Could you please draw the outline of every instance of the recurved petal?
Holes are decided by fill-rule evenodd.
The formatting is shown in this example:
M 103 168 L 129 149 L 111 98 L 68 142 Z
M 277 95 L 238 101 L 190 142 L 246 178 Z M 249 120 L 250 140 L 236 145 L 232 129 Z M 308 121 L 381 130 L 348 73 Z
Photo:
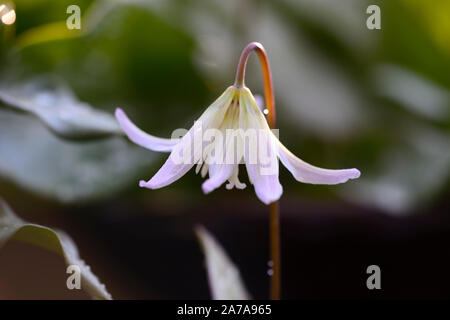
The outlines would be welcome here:
M 234 164 L 221 164 L 217 165 L 210 165 L 210 176 L 202 185 L 202 189 L 205 194 L 209 193 L 221 186 L 223 183 L 227 181 L 232 174 L 236 165 Z
M 320 168 L 307 163 L 297 157 L 292 153 L 273 135 L 273 139 L 276 141 L 278 148 L 278 156 L 285 167 L 290 171 L 297 181 L 313 184 L 327 184 L 329 185 L 342 183 L 346 182 L 350 179 L 355 179 L 360 176 L 360 172 L 357 168 L 347 169 L 341 169 L 337 170 Z
M 246 164 L 247 171 L 251 182 L 254 186 L 255 192 L 259 199 L 267 205 L 277 200 L 281 197 L 283 190 L 278 178 L 278 174 L 274 175 L 267 175 L 261 174 L 260 168 L 258 165 Z
M 156 189 L 164 187 L 172 183 L 180 178 L 190 170 L 193 166 L 193 164 L 178 163 L 178 161 L 174 161 L 173 157 L 169 156 L 169 157 L 164 164 L 154 176 L 147 182 L 143 180 L 140 181 L 139 184 L 140 187 L 145 187 L 151 189 Z
M 241 127 L 247 129 L 247 133 L 254 131 L 258 139 L 244 139 L 244 153 L 245 163 L 250 182 L 253 184 L 256 194 L 261 201 L 268 204 L 278 200 L 282 196 L 283 189 L 279 181 L 278 174 L 279 170 L 276 146 L 271 138 L 271 132 L 262 114 L 249 93 L 244 92 L 241 97 L 241 110 L 240 119 Z
M 185 174 L 197 163 L 202 160 L 202 151 L 204 147 L 203 132 L 208 129 L 216 127 L 223 117 L 223 113 L 227 110 L 221 106 L 228 105 L 233 98 L 234 94 L 233 88 L 229 87 L 210 107 L 209 106 L 186 134 L 179 141 L 172 149 L 170 156 L 160 169 L 148 182 L 140 181 L 140 186 L 155 189 L 164 187 L 179 179 Z M 204 170 L 208 170 L 208 165 L 204 164 L 202 170 L 202 177 Z
M 168 185 L 182 177 L 185 174 L 201 159 L 201 134 L 196 134 L 201 131 L 201 122 L 196 122 L 192 128 L 188 132 L 173 149 L 169 157 L 160 169 L 148 182 L 140 181 L 140 186 L 152 189 L 161 188 Z
M 283 189 L 279 181 L 279 175 L 278 177 L 279 170 L 278 159 L 276 155 L 276 151 L 272 143 L 270 141 L 257 147 L 260 148 L 266 148 L 268 153 L 264 156 L 265 160 L 263 162 L 261 155 L 258 155 L 256 164 L 252 162 L 252 158 L 249 154 L 250 151 L 248 143 L 245 143 L 245 152 L 244 154 L 246 167 L 250 182 L 253 184 L 257 197 L 266 204 L 269 204 L 279 199 L 282 195 Z
M 146 148 L 154 151 L 165 152 L 170 152 L 173 148 L 181 139 L 168 139 L 156 137 L 148 134 L 143 131 L 133 124 L 121 108 L 116 108 L 115 115 L 121 127 L 130 140 L 139 145 Z

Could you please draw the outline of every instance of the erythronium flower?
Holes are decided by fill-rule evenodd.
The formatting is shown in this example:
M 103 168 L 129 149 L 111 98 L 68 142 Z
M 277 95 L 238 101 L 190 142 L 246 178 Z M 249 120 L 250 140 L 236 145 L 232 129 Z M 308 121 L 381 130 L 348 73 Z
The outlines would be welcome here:
M 312 166 L 293 155 L 278 139 L 270 129 L 275 127 L 275 105 L 271 73 L 267 55 L 262 45 L 253 41 L 243 49 L 239 62 L 234 85 L 229 87 L 212 105 L 207 108 L 194 125 L 181 139 L 165 139 L 152 136 L 142 131 L 133 124 L 121 109 L 116 109 L 116 117 L 127 136 L 135 143 L 151 150 L 163 152 L 170 152 L 170 156 L 160 170 L 148 181 L 140 181 L 140 186 L 152 189 L 160 188 L 170 184 L 180 178 L 197 163 L 196 172 L 201 171 L 203 177 L 209 172 L 209 177 L 202 185 L 203 193 L 208 193 L 219 187 L 228 180 L 227 189 L 235 188 L 244 189 L 245 185 L 238 180 L 239 163 L 245 163 L 250 182 L 254 185 L 255 191 L 259 199 L 269 205 L 270 227 L 270 257 L 272 264 L 270 298 L 276 300 L 281 298 L 281 272 L 279 206 L 277 200 L 281 197 L 282 189 L 278 176 L 278 158 L 299 182 L 317 184 L 336 184 L 360 177 L 360 172 L 356 169 L 330 170 Z M 262 112 L 251 92 L 244 84 L 246 63 L 251 52 L 257 53 L 260 60 L 264 82 L 266 109 Z M 267 122 L 263 112 L 268 116 Z
M 360 172 L 356 169 L 333 170 L 316 167 L 303 161 L 290 152 L 278 139 L 270 129 L 265 117 L 256 102 L 254 97 L 248 88 L 243 85 L 234 85 L 229 87 L 214 103 L 207 108 L 187 134 L 180 139 L 167 139 L 155 137 L 144 132 L 135 126 L 121 109 L 117 109 L 115 114 L 122 128 L 131 141 L 150 150 L 162 152 L 171 152 L 169 158 L 156 174 L 148 181 L 140 181 L 140 186 L 152 189 L 164 187 L 179 179 L 197 163 L 196 173 L 200 170 L 203 177 L 209 172 L 209 178 L 203 183 L 202 188 L 206 194 L 219 187 L 228 180 L 227 189 L 237 188 L 242 189 L 247 186 L 238 180 L 239 163 L 244 162 L 246 167 L 250 182 L 254 185 L 255 191 L 259 199 L 267 205 L 279 199 L 283 192 L 278 175 L 278 158 L 292 174 L 297 181 L 314 184 L 339 184 L 360 177 Z M 205 133 L 209 129 L 213 129 L 217 133 L 221 133 L 225 140 L 216 138 L 220 135 L 214 135 L 214 139 L 199 142 L 196 133 L 201 132 Z M 256 139 L 249 139 L 246 133 L 251 131 L 259 133 Z M 239 132 L 231 140 L 229 133 L 234 131 Z M 259 145 L 259 150 L 251 148 L 255 145 Z M 184 156 L 184 161 L 179 160 Z M 229 154 L 233 155 L 227 159 Z

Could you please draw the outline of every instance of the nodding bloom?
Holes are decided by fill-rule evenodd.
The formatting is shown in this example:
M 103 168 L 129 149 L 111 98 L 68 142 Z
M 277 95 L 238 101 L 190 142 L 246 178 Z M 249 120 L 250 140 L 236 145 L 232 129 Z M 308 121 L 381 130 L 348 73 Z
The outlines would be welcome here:
M 278 200 L 282 194 L 283 190 L 279 180 L 278 159 L 292 174 L 297 181 L 314 184 L 338 184 L 360 177 L 360 172 L 356 168 L 337 170 L 323 169 L 309 164 L 298 158 L 285 147 L 271 130 L 262 111 L 258 106 L 253 95 L 247 87 L 234 85 L 227 88 L 221 96 L 207 108 L 189 131 L 180 138 L 164 139 L 147 134 L 134 125 L 121 109 L 116 109 L 115 115 L 123 130 L 131 141 L 150 150 L 162 152 L 170 152 L 168 159 L 156 174 L 148 181 L 140 181 L 139 186 L 151 189 L 157 189 L 167 186 L 180 178 L 196 165 L 196 172 L 201 172 L 202 177 L 209 176 L 202 185 L 202 189 L 205 194 L 209 193 L 228 181 L 226 189 L 243 189 L 247 186 L 238 179 L 239 163 L 245 164 L 250 183 L 253 184 L 256 194 L 261 201 L 268 204 Z

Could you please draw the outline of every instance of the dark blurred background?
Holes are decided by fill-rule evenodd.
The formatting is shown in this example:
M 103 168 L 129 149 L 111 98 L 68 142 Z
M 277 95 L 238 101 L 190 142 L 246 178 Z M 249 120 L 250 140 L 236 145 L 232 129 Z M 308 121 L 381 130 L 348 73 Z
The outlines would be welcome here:
M 175 128 L 189 128 L 196 117 L 232 83 L 240 52 L 248 42 L 259 41 L 266 47 L 273 72 L 280 140 L 306 162 L 325 168 L 359 168 L 363 175 L 358 179 L 337 187 L 300 184 L 283 167 L 279 176 L 285 191 L 281 200 L 283 297 L 287 299 L 318 298 L 449 298 L 450 188 L 450 1 L 403 0 L 375 1 L 346 0 L 212 1 L 187 0 L 141 1 L 18 0 L 7 2 L 17 13 L 13 25 L 0 24 L 0 195 L 22 219 L 63 229 L 73 237 L 82 255 L 116 299 L 210 299 L 203 255 L 193 230 L 196 225 L 204 225 L 218 240 L 240 270 L 247 288 L 254 298 L 268 298 L 268 209 L 255 196 L 252 186 L 242 191 L 220 189 L 205 197 L 200 189 L 202 179 L 191 172 L 169 187 L 158 190 L 140 189 L 137 181 L 150 178 L 164 162 L 166 155 L 141 149 L 115 133 L 79 139 L 78 133 L 57 122 L 76 113 L 64 105 L 79 99 L 109 116 L 120 105 L 141 128 L 154 135 L 168 137 Z M 0 252 L 0 299 L 86 298 L 85 293 L 66 290 L 64 262 L 56 254 L 17 242 L 9 242 Z M 246 83 L 255 95 L 264 93 L 256 57 L 250 59 Z M 366 289 L 366 268 L 373 263 L 381 267 L 381 290 Z M 368 30 L 366 8 L 373 3 L 381 8 L 381 30 Z M 67 30 L 67 6 L 75 4 L 81 8 L 81 30 Z M 57 99 L 51 95 L 55 86 L 65 88 Z M 13 91 L 14 101 L 4 98 Z M 242 169 L 240 177 L 248 182 Z

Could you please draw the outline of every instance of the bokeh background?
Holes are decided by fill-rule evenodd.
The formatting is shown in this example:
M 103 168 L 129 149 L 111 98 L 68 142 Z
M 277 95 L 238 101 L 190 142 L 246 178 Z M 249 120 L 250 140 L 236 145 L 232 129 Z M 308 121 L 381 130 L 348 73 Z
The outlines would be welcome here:
M 25 220 L 66 230 L 76 242 L 81 254 L 116 299 L 210 299 L 203 254 L 193 231 L 196 225 L 203 225 L 214 235 L 237 266 L 252 297 L 268 298 L 268 209 L 256 197 L 252 188 L 228 191 L 222 188 L 205 197 L 200 188 L 202 179 L 192 171 L 171 186 L 158 190 L 139 189 L 138 180 L 150 178 L 163 163 L 166 155 L 142 149 L 118 134 L 112 114 L 117 106 L 123 108 L 134 122 L 151 134 L 169 137 L 175 128 L 189 128 L 202 111 L 232 83 L 240 52 L 249 41 L 260 41 L 267 49 L 273 73 L 280 137 L 284 144 L 304 160 L 325 168 L 359 168 L 362 174 L 361 178 L 339 186 L 316 186 L 297 183 L 284 167 L 279 175 L 285 191 L 281 201 L 283 298 L 450 298 L 449 252 L 450 232 L 449 174 L 450 159 L 450 2 L 445 0 L 391 0 L 387 1 L 335 0 L 224 1 L 176 0 L 143 1 L 18 0 L 7 3 L 16 9 L 16 22 L 11 25 L 0 24 L 0 196 Z M 0 252 L 0 299 L 86 299 L 85 293 L 65 289 L 65 265 L 56 254 L 17 242 L 9 242 Z M 246 83 L 255 95 L 264 93 L 257 58 L 250 58 Z M 366 288 L 366 268 L 373 263 L 381 266 L 382 290 L 371 291 Z M 81 30 L 67 30 L 67 6 L 75 4 L 82 10 Z M 366 7 L 376 3 L 381 9 L 381 30 L 368 30 Z M 80 101 L 97 110 L 91 114 L 77 114 Z M 247 182 L 245 170 L 241 170 L 241 179 Z

